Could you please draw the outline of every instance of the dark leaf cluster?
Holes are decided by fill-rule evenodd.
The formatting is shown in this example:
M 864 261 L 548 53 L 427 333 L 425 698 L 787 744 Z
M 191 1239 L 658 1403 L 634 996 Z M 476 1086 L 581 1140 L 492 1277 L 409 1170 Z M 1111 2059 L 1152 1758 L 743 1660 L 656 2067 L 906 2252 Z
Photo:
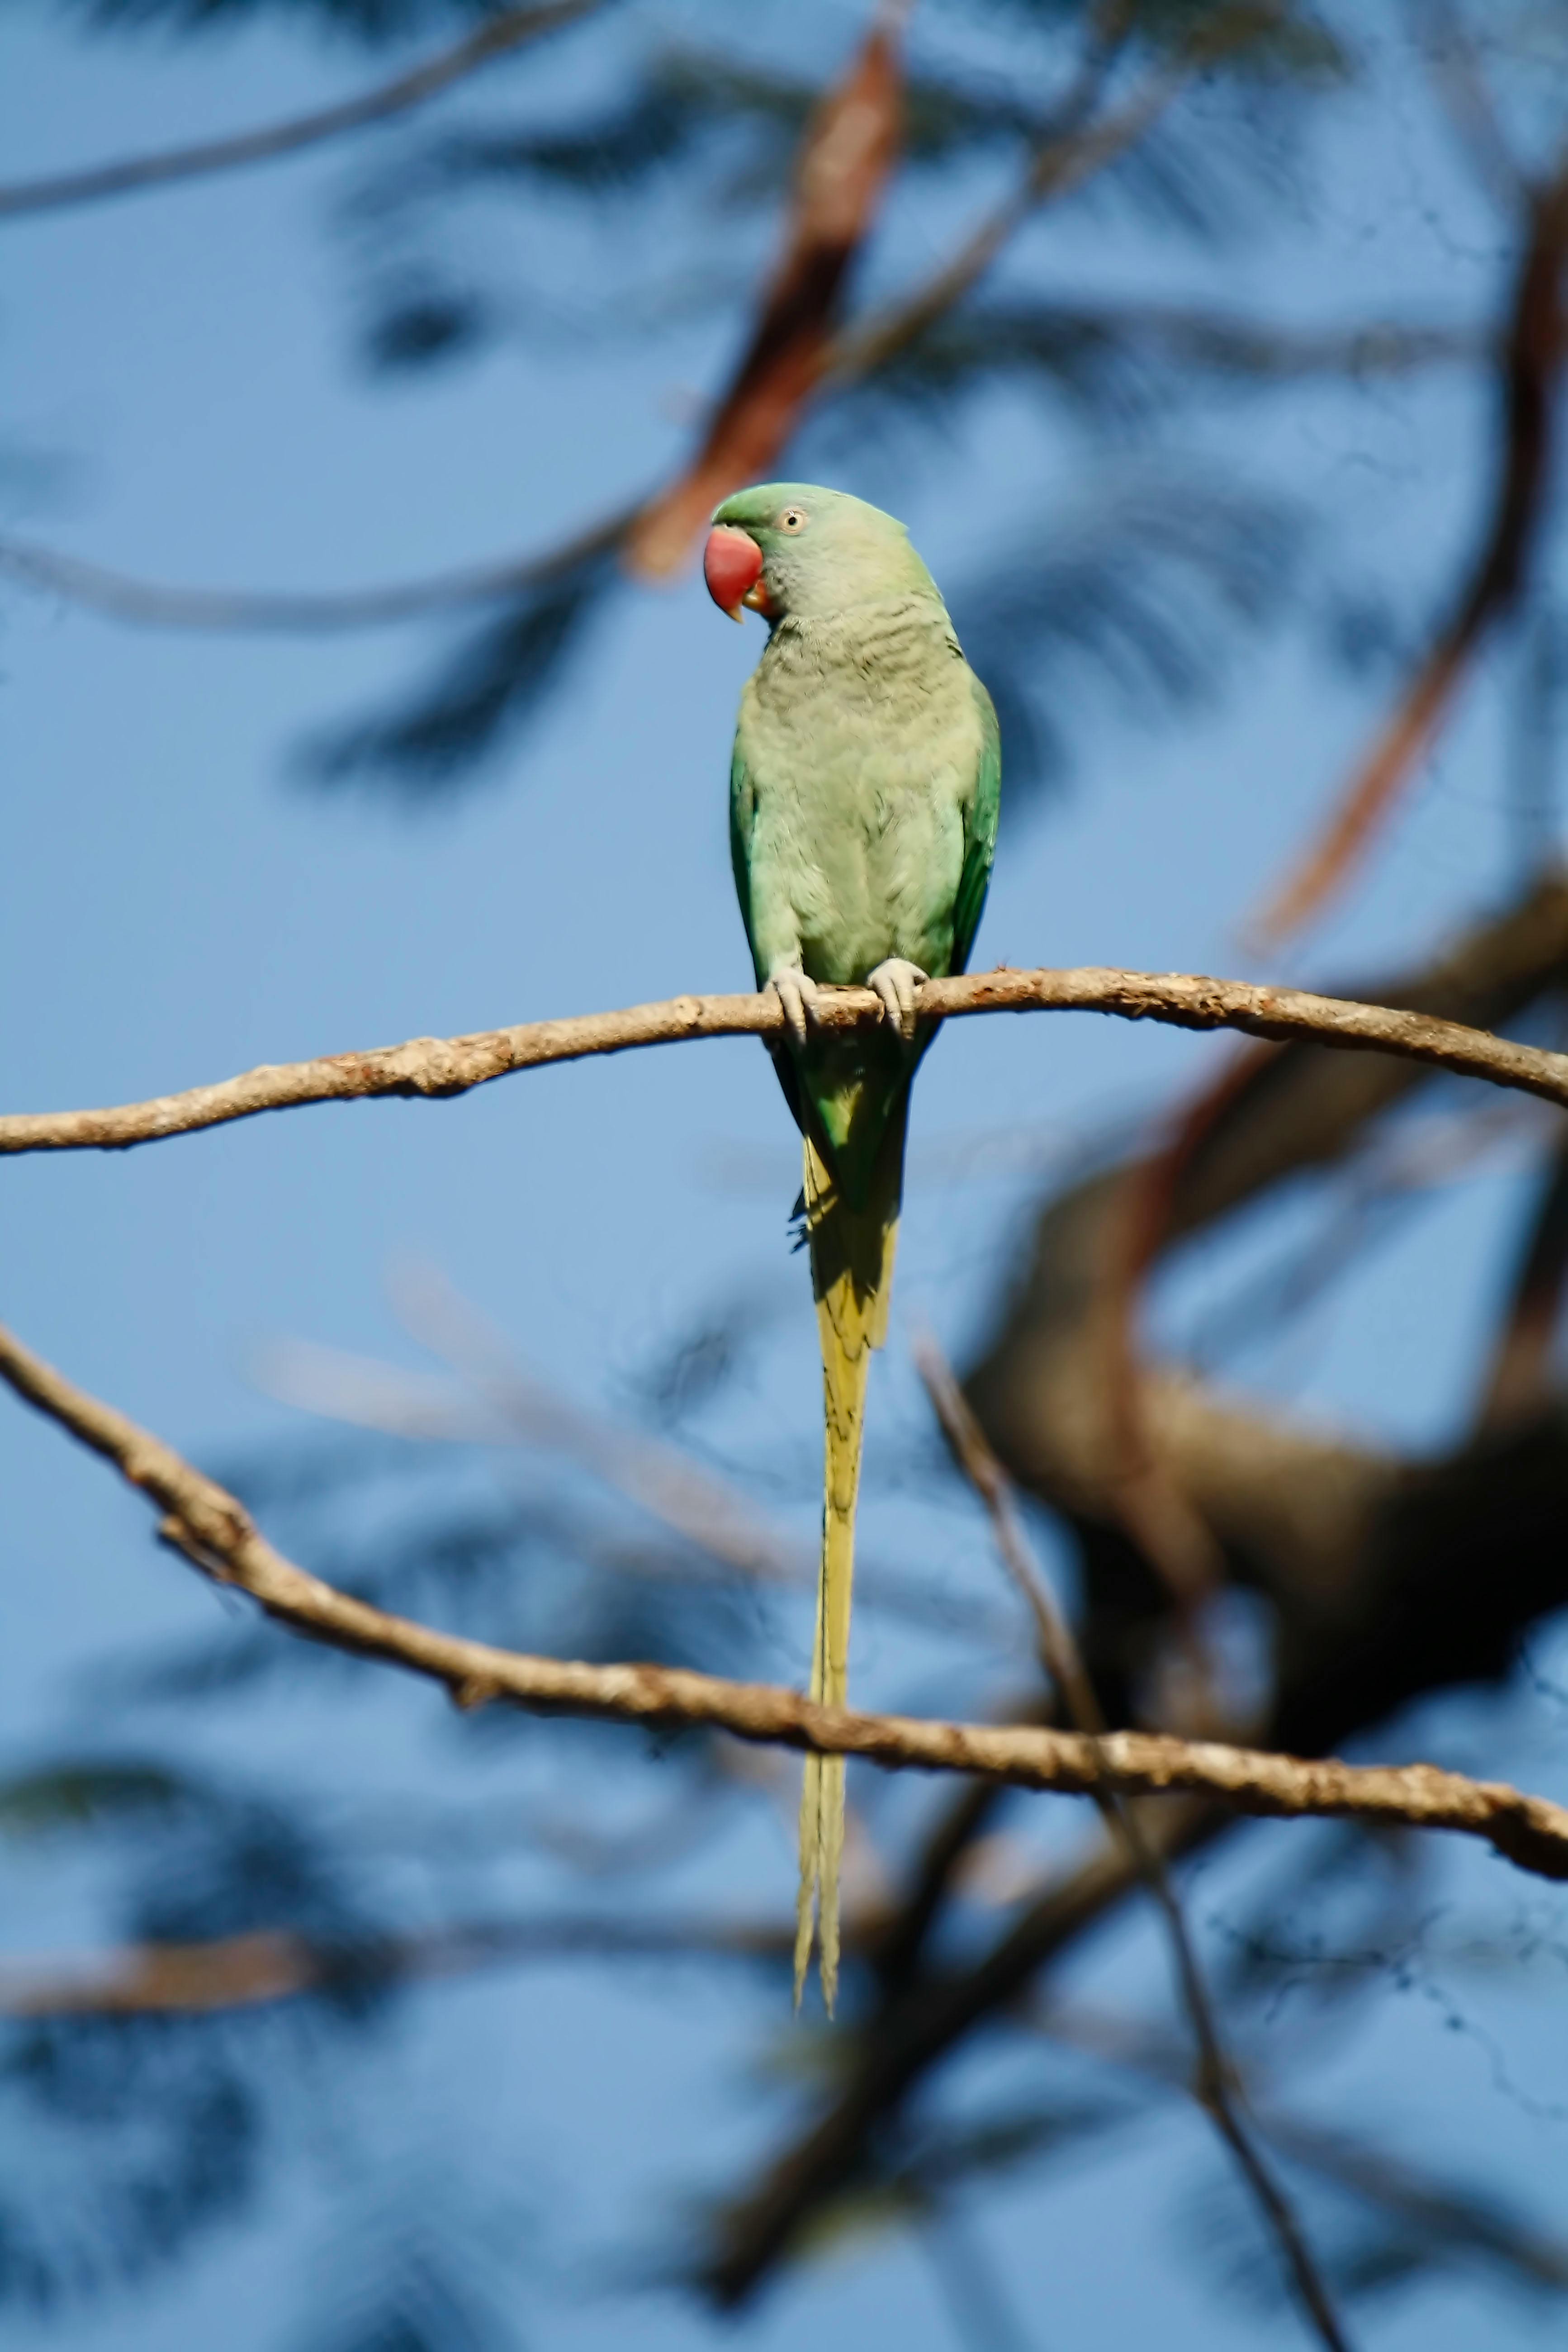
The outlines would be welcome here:
M 970 659 L 990 688 L 1001 719 L 1012 788 L 1059 778 L 1068 763 L 1071 729 L 1089 677 L 1118 711 L 1144 719 L 1215 691 L 1241 632 L 1256 631 L 1279 615 L 1301 551 L 1302 520 L 1281 501 L 1214 480 L 1137 481 L 1111 485 L 1103 499 L 1079 515 L 1058 515 L 971 588 L 949 599 Z
M 426 686 L 398 709 L 347 723 L 323 734 L 301 754 L 301 771 L 313 783 L 334 789 L 380 781 L 413 804 L 426 802 L 468 778 L 512 740 L 562 681 L 594 621 L 618 583 L 615 563 L 599 554 L 548 579 L 465 635 Z

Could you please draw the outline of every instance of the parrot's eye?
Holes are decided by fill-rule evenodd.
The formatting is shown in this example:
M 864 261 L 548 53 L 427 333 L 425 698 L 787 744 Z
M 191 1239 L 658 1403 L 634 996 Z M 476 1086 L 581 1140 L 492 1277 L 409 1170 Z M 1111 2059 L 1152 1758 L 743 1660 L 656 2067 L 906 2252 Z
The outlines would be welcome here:
M 797 533 L 805 528 L 807 519 L 805 511 L 797 506 L 791 506 L 784 510 L 779 519 L 779 528 L 784 531 L 793 534 Z

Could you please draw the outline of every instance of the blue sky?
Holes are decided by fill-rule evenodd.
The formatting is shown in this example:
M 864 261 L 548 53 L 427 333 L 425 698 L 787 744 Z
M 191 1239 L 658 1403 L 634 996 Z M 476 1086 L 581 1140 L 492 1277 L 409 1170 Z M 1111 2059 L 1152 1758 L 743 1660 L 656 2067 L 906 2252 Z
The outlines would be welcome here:
M 747 982 L 728 870 L 723 796 L 735 698 L 762 635 L 728 629 L 693 583 L 623 598 L 571 687 L 489 780 L 437 815 L 302 788 L 289 762 L 300 738 L 423 671 L 432 642 L 417 631 L 306 641 L 160 636 L 0 590 L 0 734 L 9 851 L 0 878 L 4 1099 L 24 1109 L 128 1099 L 275 1060 Z M 311 1109 L 124 1156 L 10 1162 L 0 1248 L 5 1320 L 77 1379 L 207 1462 L 305 1426 L 254 1375 L 265 1342 L 299 1338 L 423 1365 L 388 1297 L 389 1267 L 433 1261 L 573 1396 L 621 1411 L 628 1376 L 680 1319 L 737 1281 L 786 1286 L 784 1322 L 745 1412 L 784 1462 L 810 1462 L 816 1392 L 805 1276 L 783 1255 L 796 1147 L 763 1055 L 740 1041 L 539 1072 L 458 1102 Z M 734 316 L 622 353 L 515 340 L 472 372 L 378 389 L 352 364 L 348 259 L 331 222 L 368 142 L 279 168 L 5 228 L 0 257 L 6 447 L 46 459 L 0 484 L 5 525 L 156 579 L 260 586 L 366 583 L 540 544 L 668 469 L 683 446 L 679 404 L 721 373 Z M 308 2120 L 309 2155 L 255 2219 L 144 2302 L 56 2324 L 53 2342 L 139 2352 L 221 2338 L 240 2352 L 286 2342 L 325 2179 L 341 2164 L 423 2165 L 460 2202 L 465 2175 L 513 2187 L 545 2252 L 647 2229 L 664 2198 L 742 2163 L 759 2137 L 742 2073 L 765 2024 L 763 1995 L 713 2001 L 697 1976 L 610 1980 L 544 1969 L 434 1990 Z M 1142 729 L 1088 706 L 1070 787 L 1005 832 L 977 960 L 1244 971 L 1237 929 L 1375 717 L 1378 694 L 1286 638 L 1251 644 L 1218 706 Z M 1159 245 L 1111 211 L 1079 205 L 1032 229 L 1017 266 L 1036 282 L 1199 295 L 1306 321 L 1359 314 L 1484 315 L 1498 286 L 1499 230 L 1413 95 L 1396 103 L 1375 83 L 1337 108 L 1326 167 L 1267 236 L 1212 251 Z M 899 1301 L 961 1349 L 976 1329 L 1029 1195 L 1018 1174 L 952 1181 L 966 1138 L 1149 1110 L 1219 1050 L 1210 1042 L 1070 1019 L 966 1024 L 921 1073 Z M 0 1593 L 0 1722 L 12 1757 L 82 1721 L 84 1667 L 128 1645 L 211 1627 L 215 1599 L 152 1545 L 142 1507 L 38 1420 L 6 1408 L 0 1420 L 9 1543 Z M 1370 581 L 1438 582 L 1467 534 L 1484 393 L 1458 375 L 1237 406 L 1191 436 L 1194 465 L 1293 481 L 1336 557 Z M 84 39 L 71 22 L 12 10 L 0 28 L 0 121 L 8 176 L 211 132 L 319 102 L 382 69 L 349 49 L 268 30 L 190 45 Z M 1222 2351 L 1258 2341 L 1258 2318 L 1214 2296 L 1162 2219 L 1173 2180 L 1208 2157 L 1198 2126 L 1176 2109 L 1136 2149 L 999 2195 L 982 2223 L 1042 2347 L 1161 2341 Z M 1497 1289 L 1519 1167 L 1508 1157 L 1436 1200 L 1289 1374 L 1295 1402 L 1414 1446 L 1442 1438 Z M 1484 684 L 1340 913 L 1291 965 L 1292 977 L 1375 971 L 1489 901 L 1508 877 L 1497 696 Z M 940 579 L 964 577 L 1011 532 L 1060 528 L 1086 457 L 1071 430 L 1001 394 L 978 407 L 948 452 L 866 451 L 833 477 L 905 512 Z M 1318 2098 L 1353 2078 L 1411 2147 L 1454 2129 L 1531 2197 L 1562 2163 L 1562 2122 L 1528 2116 L 1416 1997 L 1324 2064 Z M 280 1706 L 203 1732 L 215 1760 L 263 1738 L 276 1771 L 355 1788 L 457 1785 L 434 1699 L 390 1681 L 351 1710 Z M 755 2344 L 951 2343 L 919 2246 L 898 2238 L 792 2278 L 749 2327 Z M 449 110 L 567 100 L 603 80 L 599 50 L 732 31 L 728 13 L 695 6 L 629 10 L 584 41 L 517 61 Z M 1564 1794 L 1560 1726 L 1435 1708 L 1400 1744 L 1470 1743 L 1486 1765 Z M 1491 1997 L 1487 2025 L 1548 2097 L 1568 2099 L 1562 2011 L 1519 1990 Z M 582 2255 L 544 2279 L 532 2341 L 584 2349 L 626 2340 L 626 2306 L 580 2292 Z M 1472 2346 L 1498 2317 L 1452 2289 L 1366 2329 L 1380 2351 Z M 92 1940 L 92 1890 L 29 1875 L 6 1940 L 24 1950 Z M 868 1542 L 939 1570 L 954 1528 L 889 1492 Z M 872 1458 L 919 1433 L 920 1408 L 894 1323 Z M 820 6 L 756 36 L 821 63 L 845 52 L 858 18 Z M 915 205 L 896 216 L 874 267 L 889 276 L 942 247 L 952 225 Z M 686 2305 L 637 2305 L 637 2342 L 685 2347 L 714 2332 Z M 1157 1964 L 1136 1934 L 1095 1945 L 1091 1981 L 1145 1986 Z M 744 1849 L 746 1895 L 787 1898 L 786 1841 L 762 1832 Z M 857 1678 L 868 1701 L 907 1688 L 908 1658 L 869 1633 Z M 1457 1904 L 1497 1866 L 1455 1858 L 1442 1885 Z M 549 267 L 551 218 L 506 227 Z M 1521 2310 L 1514 2342 L 1546 2342 L 1555 2318 Z M 805 1493 L 775 1507 L 809 1532 Z

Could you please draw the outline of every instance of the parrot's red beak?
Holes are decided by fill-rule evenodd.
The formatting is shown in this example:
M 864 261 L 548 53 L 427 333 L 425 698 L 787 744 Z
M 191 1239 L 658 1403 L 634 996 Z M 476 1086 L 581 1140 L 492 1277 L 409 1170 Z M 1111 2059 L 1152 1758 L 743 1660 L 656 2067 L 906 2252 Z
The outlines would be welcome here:
M 707 588 L 716 604 L 738 624 L 743 620 L 743 607 L 765 611 L 766 596 L 760 584 L 763 560 L 760 547 L 745 531 L 733 526 L 721 525 L 710 530 L 705 550 L 703 568 Z

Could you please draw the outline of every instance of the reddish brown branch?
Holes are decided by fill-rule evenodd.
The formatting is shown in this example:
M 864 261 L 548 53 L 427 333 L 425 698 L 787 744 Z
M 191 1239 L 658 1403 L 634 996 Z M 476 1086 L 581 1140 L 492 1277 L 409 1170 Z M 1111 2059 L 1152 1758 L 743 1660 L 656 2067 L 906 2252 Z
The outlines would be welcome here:
M 1568 165 L 1531 197 L 1529 232 L 1502 357 L 1502 448 L 1490 518 L 1455 608 L 1342 795 L 1324 832 L 1252 926 L 1260 941 L 1276 944 L 1313 916 L 1346 877 L 1430 743 L 1489 630 L 1515 604 L 1526 579 L 1545 502 L 1552 450 L 1552 404 L 1563 348 L 1563 270 L 1568 234 Z
M 625 560 L 633 573 L 650 578 L 668 576 L 684 564 L 695 535 L 717 503 L 741 484 L 767 478 L 823 373 L 829 334 L 852 263 L 873 224 L 896 160 L 902 127 L 902 78 L 896 24 L 879 20 L 849 70 L 815 112 L 801 142 L 792 215 L 782 257 L 763 296 L 753 333 L 691 465 L 642 514 L 627 540 Z
M 1045 204 L 1070 194 L 1135 143 L 1167 108 L 1188 77 L 1183 70 L 1160 76 L 1118 111 L 1041 145 L 1016 187 L 918 288 L 840 334 L 824 352 L 822 371 L 842 385 L 861 380 L 919 338 L 974 289 L 1020 227 Z

